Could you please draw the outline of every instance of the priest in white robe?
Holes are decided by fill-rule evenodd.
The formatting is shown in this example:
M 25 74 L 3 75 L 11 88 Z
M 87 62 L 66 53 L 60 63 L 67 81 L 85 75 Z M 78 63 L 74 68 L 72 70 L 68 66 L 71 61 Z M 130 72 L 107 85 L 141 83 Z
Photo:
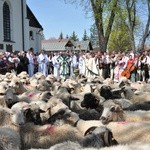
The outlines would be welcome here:
M 39 55 L 37 59 L 38 63 L 38 72 L 40 72 L 44 74 L 46 77 L 48 74 L 48 64 L 49 60 L 47 55 L 44 50 L 41 50 L 41 54 Z

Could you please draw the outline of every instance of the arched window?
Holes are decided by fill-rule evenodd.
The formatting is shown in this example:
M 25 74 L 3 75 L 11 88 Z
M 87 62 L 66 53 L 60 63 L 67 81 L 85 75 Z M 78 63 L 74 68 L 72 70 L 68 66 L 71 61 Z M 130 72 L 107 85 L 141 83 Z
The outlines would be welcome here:
M 3 10 L 3 29 L 4 33 L 3 31 L 4 35 L 4 41 L 11 41 L 11 37 L 10 22 L 10 11 L 9 6 L 6 1 L 5 3 L 4 1 Z

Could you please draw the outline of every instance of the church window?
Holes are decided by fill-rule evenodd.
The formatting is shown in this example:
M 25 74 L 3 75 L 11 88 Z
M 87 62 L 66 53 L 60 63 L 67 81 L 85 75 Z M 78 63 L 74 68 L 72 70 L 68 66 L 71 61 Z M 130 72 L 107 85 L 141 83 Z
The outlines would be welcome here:
M 29 36 L 30 40 L 34 40 L 33 30 L 32 32 L 31 30 L 29 34 L 30 38 Z
M 4 33 L 3 31 L 4 35 L 4 41 L 10 41 L 11 40 L 11 36 L 10 21 L 10 11 L 9 6 L 6 1 L 5 3 L 4 1 L 3 10 L 3 25 Z

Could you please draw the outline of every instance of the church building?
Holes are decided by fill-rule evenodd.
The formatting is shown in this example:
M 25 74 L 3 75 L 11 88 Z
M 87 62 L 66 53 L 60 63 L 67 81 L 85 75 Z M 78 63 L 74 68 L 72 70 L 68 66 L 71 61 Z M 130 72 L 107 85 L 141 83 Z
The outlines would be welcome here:
M 41 41 L 43 38 L 43 29 L 41 25 L 38 21 L 29 7 L 27 6 L 26 1 L 27 0 L 0 0 L 0 50 L 3 50 L 11 52 L 12 51 L 22 51 L 20 50 L 26 51 L 30 48 L 33 48 L 35 53 L 40 51 L 41 49 Z

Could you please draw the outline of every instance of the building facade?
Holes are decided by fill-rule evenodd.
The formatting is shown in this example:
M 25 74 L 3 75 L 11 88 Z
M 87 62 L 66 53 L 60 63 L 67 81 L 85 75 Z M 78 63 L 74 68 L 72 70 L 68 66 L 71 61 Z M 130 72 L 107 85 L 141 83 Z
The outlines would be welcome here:
M 11 51 L 19 51 L 23 50 L 25 51 L 32 47 L 36 53 L 37 52 L 41 49 L 41 47 L 42 33 L 43 29 L 42 27 L 26 3 L 26 0 L 0 0 L 0 50 Z

